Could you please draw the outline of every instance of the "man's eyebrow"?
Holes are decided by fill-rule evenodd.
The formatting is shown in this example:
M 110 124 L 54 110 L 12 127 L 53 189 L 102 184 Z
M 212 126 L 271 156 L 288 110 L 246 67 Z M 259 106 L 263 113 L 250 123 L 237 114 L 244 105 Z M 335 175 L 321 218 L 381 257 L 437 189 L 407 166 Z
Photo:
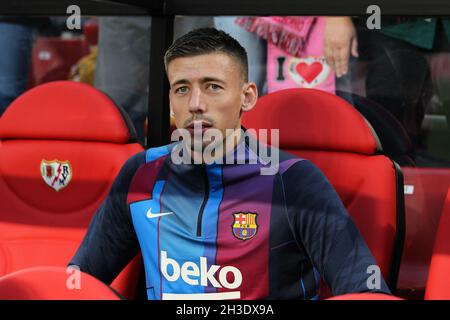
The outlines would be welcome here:
M 212 77 L 204 77 L 204 79 L 203 77 L 201 81 L 202 83 L 211 82 L 218 82 L 224 84 L 226 84 L 225 81 L 222 80 L 218 78 Z
M 189 81 L 185 79 L 181 79 L 179 80 L 178 80 L 171 84 L 173 86 L 181 84 L 185 84 L 189 83 Z
M 225 81 L 222 80 L 218 78 L 214 77 L 203 77 L 205 78 L 201 78 L 200 82 L 202 83 L 213 82 L 218 82 L 222 84 L 226 84 Z M 174 86 L 182 84 L 187 84 L 191 82 L 186 79 L 180 79 L 171 84 L 173 86 Z

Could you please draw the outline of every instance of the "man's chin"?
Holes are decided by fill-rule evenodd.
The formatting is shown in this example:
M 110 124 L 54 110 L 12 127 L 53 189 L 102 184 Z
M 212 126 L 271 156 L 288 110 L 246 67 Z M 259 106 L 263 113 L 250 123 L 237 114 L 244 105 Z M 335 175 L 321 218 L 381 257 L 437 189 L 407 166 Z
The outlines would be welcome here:
M 208 150 L 213 149 L 218 147 L 218 143 L 212 142 L 200 142 L 198 143 L 192 143 L 190 147 L 190 150 L 194 152 L 201 153 L 203 153 L 208 147 Z
M 216 142 L 212 141 L 214 142 L 204 142 L 196 144 L 192 144 L 190 147 L 191 152 L 197 154 L 195 155 L 200 156 L 203 158 L 208 158 L 203 160 L 205 160 L 219 156 L 223 153 L 222 148 L 223 145 L 222 142 Z

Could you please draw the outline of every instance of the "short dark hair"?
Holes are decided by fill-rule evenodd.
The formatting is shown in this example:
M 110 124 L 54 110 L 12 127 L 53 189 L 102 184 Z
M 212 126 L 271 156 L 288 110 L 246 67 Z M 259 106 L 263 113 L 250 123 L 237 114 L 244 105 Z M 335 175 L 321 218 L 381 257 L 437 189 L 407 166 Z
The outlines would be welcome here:
M 200 28 L 191 31 L 177 39 L 168 49 L 165 54 L 164 61 L 166 69 L 167 71 L 168 64 L 176 58 L 194 56 L 213 53 L 223 53 L 228 55 L 235 59 L 239 64 L 243 72 L 244 80 L 246 83 L 248 80 L 248 62 L 246 50 L 240 45 L 238 41 L 225 32 L 214 28 Z

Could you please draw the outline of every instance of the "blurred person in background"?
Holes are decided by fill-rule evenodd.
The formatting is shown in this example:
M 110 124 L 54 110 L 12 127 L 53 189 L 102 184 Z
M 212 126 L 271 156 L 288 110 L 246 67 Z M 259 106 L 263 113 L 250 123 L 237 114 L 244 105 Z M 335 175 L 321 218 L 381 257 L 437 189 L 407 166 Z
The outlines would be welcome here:
M 0 19 L 0 48 L 2 48 L 0 56 L 0 117 L 12 101 L 27 89 L 30 66 L 33 37 L 37 27 L 45 21 L 39 18 L 15 17 L 6 17 L 2 16 Z

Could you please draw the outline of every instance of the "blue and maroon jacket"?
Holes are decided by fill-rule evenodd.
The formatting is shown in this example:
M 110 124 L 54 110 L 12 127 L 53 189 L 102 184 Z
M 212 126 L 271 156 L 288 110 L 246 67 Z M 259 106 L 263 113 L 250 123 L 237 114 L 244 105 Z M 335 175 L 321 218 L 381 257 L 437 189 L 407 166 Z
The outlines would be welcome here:
M 335 191 L 323 174 L 310 162 L 280 151 L 280 163 L 278 173 L 271 175 L 260 175 L 260 168 L 266 164 L 244 139 L 235 149 L 237 156 L 245 157 L 246 164 L 212 164 L 206 165 L 174 164 L 171 159 L 171 151 L 175 144 L 147 150 L 134 156 L 127 161 L 115 181 L 108 196 L 94 217 L 83 241 L 70 264 L 78 265 L 84 271 L 107 283 L 111 282 L 133 257 L 141 250 L 145 268 L 147 296 L 151 299 L 315 299 L 318 295 L 318 278 L 322 278 L 334 294 L 373 291 L 368 288 L 368 267 L 375 264 L 374 259 Z M 381 280 L 380 292 L 389 292 L 383 279 Z

